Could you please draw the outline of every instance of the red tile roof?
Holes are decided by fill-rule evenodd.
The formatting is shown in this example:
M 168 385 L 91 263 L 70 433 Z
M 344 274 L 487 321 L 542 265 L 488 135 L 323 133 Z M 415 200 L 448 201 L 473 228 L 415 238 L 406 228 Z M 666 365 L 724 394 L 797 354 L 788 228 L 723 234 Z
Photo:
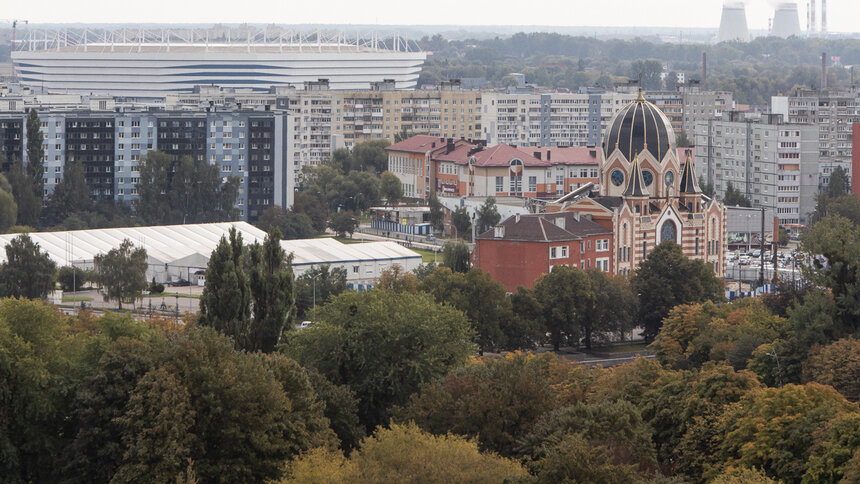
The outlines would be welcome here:
M 595 165 L 599 163 L 598 152 L 600 148 L 590 147 L 520 147 L 517 149 L 532 156 L 535 153 L 540 153 L 541 159 L 545 161 L 549 161 L 552 165 Z
M 475 166 L 486 167 L 498 167 L 509 166 L 513 159 L 520 159 L 525 167 L 534 166 L 552 166 L 548 162 L 540 160 L 529 154 L 506 144 L 500 144 L 495 146 L 482 150 L 473 154 L 476 160 Z
M 419 153 L 425 153 L 446 146 L 447 141 L 443 138 L 425 135 L 416 135 L 407 139 L 384 148 L 389 151 L 399 151 Z
M 456 146 L 454 150 L 449 153 L 445 153 L 445 151 L 435 154 L 431 159 L 438 161 L 453 162 L 459 164 L 466 164 L 468 160 L 470 151 L 476 147 L 476 145 L 465 143 Z

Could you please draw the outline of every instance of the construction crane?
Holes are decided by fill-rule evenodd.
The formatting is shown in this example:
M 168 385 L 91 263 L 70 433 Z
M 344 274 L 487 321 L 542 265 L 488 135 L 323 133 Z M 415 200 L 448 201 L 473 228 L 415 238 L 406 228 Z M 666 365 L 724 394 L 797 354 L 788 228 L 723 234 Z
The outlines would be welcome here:
M 28 20 L 14 19 L 0 19 L 0 22 L 5 23 L 10 23 L 12 26 L 12 36 L 10 48 L 10 54 L 15 51 L 16 45 L 16 31 L 18 23 L 29 24 Z M 12 78 L 13 82 L 18 80 L 17 79 L 16 71 L 13 68 L 13 74 Z
M 28 20 L 14 19 L 0 19 L 0 23 L 8 23 L 12 25 L 12 35 L 11 50 L 14 51 L 16 42 L 16 31 L 18 23 L 29 24 Z

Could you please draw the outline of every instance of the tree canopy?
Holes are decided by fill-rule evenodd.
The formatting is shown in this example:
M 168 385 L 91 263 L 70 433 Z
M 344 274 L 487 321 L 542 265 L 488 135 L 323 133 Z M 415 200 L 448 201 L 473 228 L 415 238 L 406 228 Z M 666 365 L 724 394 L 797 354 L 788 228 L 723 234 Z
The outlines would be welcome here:
M 53 290 L 56 279 L 56 265 L 50 258 L 47 252 L 42 251 L 38 243 L 34 242 L 26 233 L 15 238 L 5 247 L 6 257 L 6 262 L 0 265 L 0 297 L 20 297 L 32 299 L 45 298 L 49 292 Z
M 106 300 L 116 300 L 121 310 L 123 301 L 133 300 L 140 296 L 141 292 L 147 287 L 146 273 L 148 266 L 146 250 L 142 248 L 135 248 L 131 240 L 125 239 L 119 246 L 105 254 L 99 254 L 94 257 L 95 277 Z
M 401 404 L 424 383 L 442 376 L 452 369 L 465 363 L 468 356 L 474 353 L 468 321 L 463 314 L 450 306 L 437 304 L 428 294 L 393 293 L 385 290 L 376 290 L 369 292 L 348 292 L 338 295 L 318 311 L 319 322 L 290 336 L 285 348 L 286 353 L 304 365 L 314 368 L 335 383 L 348 385 L 359 399 L 359 417 L 368 430 L 386 422 L 392 406 Z

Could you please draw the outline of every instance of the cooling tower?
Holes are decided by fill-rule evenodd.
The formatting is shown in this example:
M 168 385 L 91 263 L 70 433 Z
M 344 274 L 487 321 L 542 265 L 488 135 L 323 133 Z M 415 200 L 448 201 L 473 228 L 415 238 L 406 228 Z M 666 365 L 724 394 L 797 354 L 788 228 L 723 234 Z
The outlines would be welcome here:
M 801 32 L 800 28 L 797 3 L 792 2 L 785 2 L 777 5 L 774 14 L 772 28 L 770 35 L 776 37 L 787 38 L 793 36 L 800 36 Z
M 726 1 L 723 7 L 719 31 L 717 39 L 718 42 L 731 41 L 737 41 L 748 42 L 750 39 L 746 18 L 745 5 L 741 2 Z

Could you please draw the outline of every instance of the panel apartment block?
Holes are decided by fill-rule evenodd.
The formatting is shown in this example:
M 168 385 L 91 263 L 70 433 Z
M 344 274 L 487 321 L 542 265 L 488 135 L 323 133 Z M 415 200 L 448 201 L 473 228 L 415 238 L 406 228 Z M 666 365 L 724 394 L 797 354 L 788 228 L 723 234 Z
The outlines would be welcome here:
M 763 207 L 775 211 L 782 225 L 808 224 L 808 216 L 814 209 L 818 183 L 818 131 L 816 126 L 783 123 L 781 115 L 767 115 L 759 119 L 744 119 L 740 113 L 731 113 L 728 120 L 699 121 L 696 126 L 696 159 L 697 175 L 713 184 L 717 198 L 722 199 L 729 183 L 742 192 L 751 202 L 754 207 Z

